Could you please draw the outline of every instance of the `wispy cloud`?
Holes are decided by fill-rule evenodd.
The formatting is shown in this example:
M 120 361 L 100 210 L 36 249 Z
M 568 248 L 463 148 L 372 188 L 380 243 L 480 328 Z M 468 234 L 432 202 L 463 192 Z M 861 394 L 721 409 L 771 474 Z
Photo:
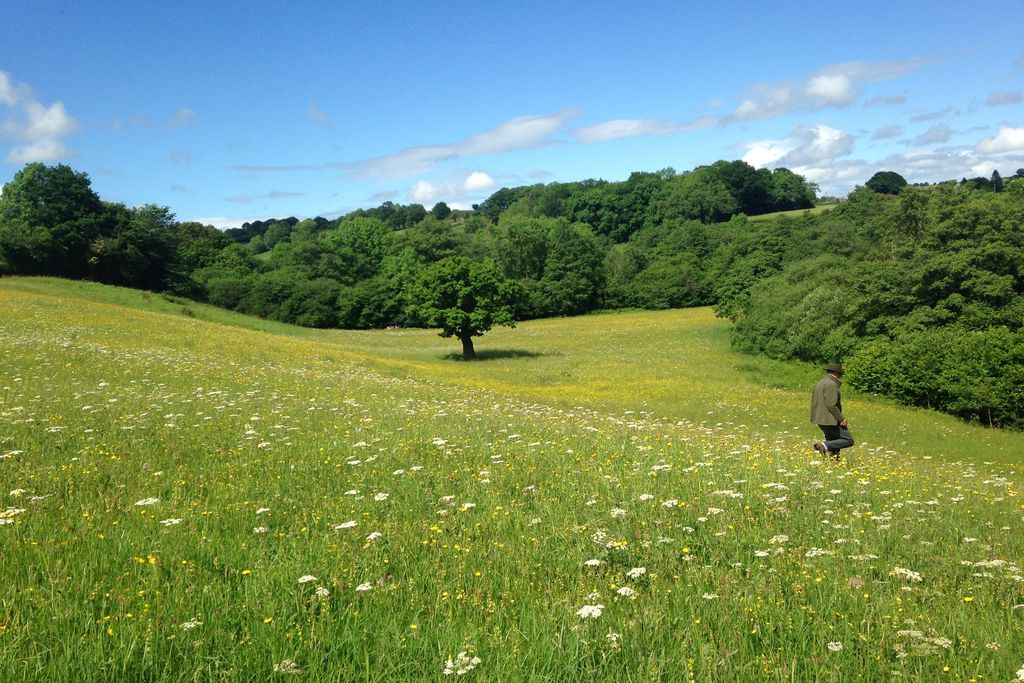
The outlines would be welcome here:
M 305 192 L 295 192 L 275 190 L 268 191 L 270 192 L 255 196 L 244 194 L 237 195 L 230 197 L 224 198 L 224 201 L 232 203 L 246 205 L 251 204 L 260 199 L 273 200 L 287 199 L 307 196 Z
M 15 83 L 7 72 L 0 71 L 0 106 L 7 110 L 7 115 L 0 123 L 0 141 L 10 140 L 15 143 L 5 156 L 5 161 L 14 164 L 21 164 L 33 162 L 46 162 L 75 155 L 64 143 L 63 138 L 75 132 L 80 126 L 67 112 L 63 103 L 59 101 L 49 105 L 41 103 L 30 86 L 24 83 Z
M 563 130 L 566 124 L 580 114 L 579 109 L 569 108 L 547 115 L 517 117 L 453 143 L 418 146 L 366 160 L 312 164 L 278 165 L 235 165 L 229 169 L 246 173 L 262 173 L 291 172 L 340 169 L 351 179 L 402 179 L 432 171 L 441 163 L 465 158 L 530 149 L 564 143 L 555 135 Z
M 893 138 L 899 136 L 903 131 L 903 127 L 897 124 L 893 124 L 878 128 L 871 134 L 871 140 L 880 140 Z
M 896 106 L 905 104 L 907 100 L 906 96 L 898 95 L 892 95 L 888 96 L 874 96 L 865 101 L 865 107 L 882 106 Z
M 443 162 L 477 156 L 503 153 L 560 144 L 560 140 L 553 136 L 564 129 L 567 122 L 580 115 L 579 109 L 569 108 L 547 115 L 517 117 L 486 131 L 481 132 L 454 143 L 413 147 L 379 157 L 339 165 L 351 177 L 359 179 L 374 177 L 379 178 L 403 178 L 427 172 Z
M 803 78 L 795 80 L 759 83 L 750 87 L 742 101 L 723 121 L 725 123 L 771 119 L 796 111 L 813 111 L 831 107 L 846 107 L 854 101 L 863 85 L 904 75 L 935 61 L 930 59 L 911 59 L 910 60 L 879 62 L 852 61 L 823 67 Z
M 1011 104 L 1015 104 L 1022 101 L 1022 94 L 1018 91 L 1006 91 L 998 90 L 990 94 L 985 103 L 990 106 L 995 106 Z
M 939 144 L 948 142 L 952 134 L 952 130 L 947 124 L 935 124 L 922 134 L 915 138 L 914 143 L 918 145 L 922 145 Z
M 196 113 L 188 107 L 182 106 L 169 116 L 164 122 L 163 127 L 167 129 L 173 129 L 183 127 L 195 119 Z
M 649 119 L 618 119 L 575 129 L 571 134 L 579 143 L 588 144 L 638 136 L 668 136 L 709 127 L 719 122 L 720 117 L 712 116 L 702 116 L 687 122 L 679 123 Z
M 306 118 L 311 121 L 316 123 L 330 130 L 335 130 L 335 124 L 330 115 L 321 110 L 314 102 L 310 102 L 309 106 L 306 113 Z
M 911 122 L 922 122 L 940 119 L 945 116 L 951 111 L 952 107 L 945 107 L 945 108 L 938 110 L 926 112 L 914 115 L 910 119 Z

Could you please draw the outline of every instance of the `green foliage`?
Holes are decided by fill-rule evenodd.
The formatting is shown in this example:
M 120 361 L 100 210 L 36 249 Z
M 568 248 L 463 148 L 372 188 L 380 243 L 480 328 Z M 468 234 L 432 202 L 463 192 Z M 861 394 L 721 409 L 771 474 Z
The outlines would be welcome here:
M 1024 332 L 1012 332 L 1003 326 L 983 330 L 954 333 L 944 328 L 929 330 L 891 340 L 880 338 L 866 344 L 850 357 L 846 364 L 850 383 L 861 390 L 888 395 L 906 404 L 932 408 L 991 426 L 1024 427 Z
M 990 424 L 1022 427 L 1024 420 L 1009 369 L 1020 350 L 1019 332 L 1024 326 L 1024 204 L 1000 194 L 949 185 L 905 188 L 897 199 L 865 190 L 831 213 L 794 222 L 778 219 L 723 244 L 715 255 L 718 310 L 737 321 L 733 337 L 737 349 L 781 358 L 825 362 L 850 358 L 850 381 L 867 390 L 885 393 L 910 404 L 931 407 Z
M 63 164 L 51 167 L 38 163 L 27 164 L 6 186 L 0 196 L 0 224 L 18 223 L 23 227 L 13 229 L 28 239 L 23 243 L 11 243 L 14 233 L 7 231 L 4 247 L 8 262 L 23 262 L 27 256 L 32 272 L 42 272 L 76 278 L 84 277 L 89 273 L 88 254 L 90 242 L 103 234 L 104 218 L 104 207 L 93 190 L 87 174 L 78 172 Z M 42 244 L 48 243 L 45 265 L 40 270 L 37 258 Z M 28 235 L 26 228 L 31 232 L 42 228 L 49 232 L 49 237 Z
M 427 268 L 411 290 L 412 316 L 431 327 L 441 327 L 440 337 L 457 337 L 463 344 L 463 358 L 468 361 L 476 358 L 471 337 L 482 335 L 496 325 L 515 327 L 515 320 L 513 314 L 516 292 L 513 283 L 502 278 L 497 266 L 491 261 L 475 262 L 465 257 L 456 256 L 447 258 Z
M 878 171 L 865 184 L 866 187 L 878 193 L 896 195 L 909 183 L 901 175 L 893 171 Z

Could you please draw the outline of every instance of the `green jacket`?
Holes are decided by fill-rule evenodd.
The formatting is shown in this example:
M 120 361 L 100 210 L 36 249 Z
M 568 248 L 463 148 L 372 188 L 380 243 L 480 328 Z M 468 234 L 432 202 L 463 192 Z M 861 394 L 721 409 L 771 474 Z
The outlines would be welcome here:
M 845 419 L 842 412 L 841 397 L 839 390 L 841 382 L 831 375 L 827 375 L 816 383 L 812 391 L 810 421 L 815 424 L 822 425 L 837 425 Z

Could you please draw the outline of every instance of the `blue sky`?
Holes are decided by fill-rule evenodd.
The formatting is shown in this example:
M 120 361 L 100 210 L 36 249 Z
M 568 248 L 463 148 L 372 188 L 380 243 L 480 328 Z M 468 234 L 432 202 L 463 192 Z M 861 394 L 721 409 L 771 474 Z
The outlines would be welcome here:
M 256 218 L 330 216 L 388 201 L 469 207 L 503 186 L 597 178 L 622 181 L 633 171 L 685 170 L 720 159 L 744 159 L 757 166 L 786 166 L 819 183 L 824 193 L 844 194 L 879 170 L 896 170 L 913 182 L 1012 172 L 1024 166 L 1024 22 L 1021 2 L 688 3 L 677 2 L 390 2 L 208 3 L 57 2 L 11 2 L 0 21 L 0 183 L 7 182 L 26 162 L 65 163 L 90 175 L 95 190 L 107 201 L 169 205 L 179 218 L 228 227 Z

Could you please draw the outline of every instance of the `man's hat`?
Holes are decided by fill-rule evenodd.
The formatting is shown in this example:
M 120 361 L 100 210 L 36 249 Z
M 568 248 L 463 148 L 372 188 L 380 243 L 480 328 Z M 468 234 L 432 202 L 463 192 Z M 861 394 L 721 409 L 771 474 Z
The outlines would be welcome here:
M 843 367 L 838 363 L 831 363 L 826 367 L 826 371 L 831 374 L 839 375 L 840 376 L 844 374 Z

